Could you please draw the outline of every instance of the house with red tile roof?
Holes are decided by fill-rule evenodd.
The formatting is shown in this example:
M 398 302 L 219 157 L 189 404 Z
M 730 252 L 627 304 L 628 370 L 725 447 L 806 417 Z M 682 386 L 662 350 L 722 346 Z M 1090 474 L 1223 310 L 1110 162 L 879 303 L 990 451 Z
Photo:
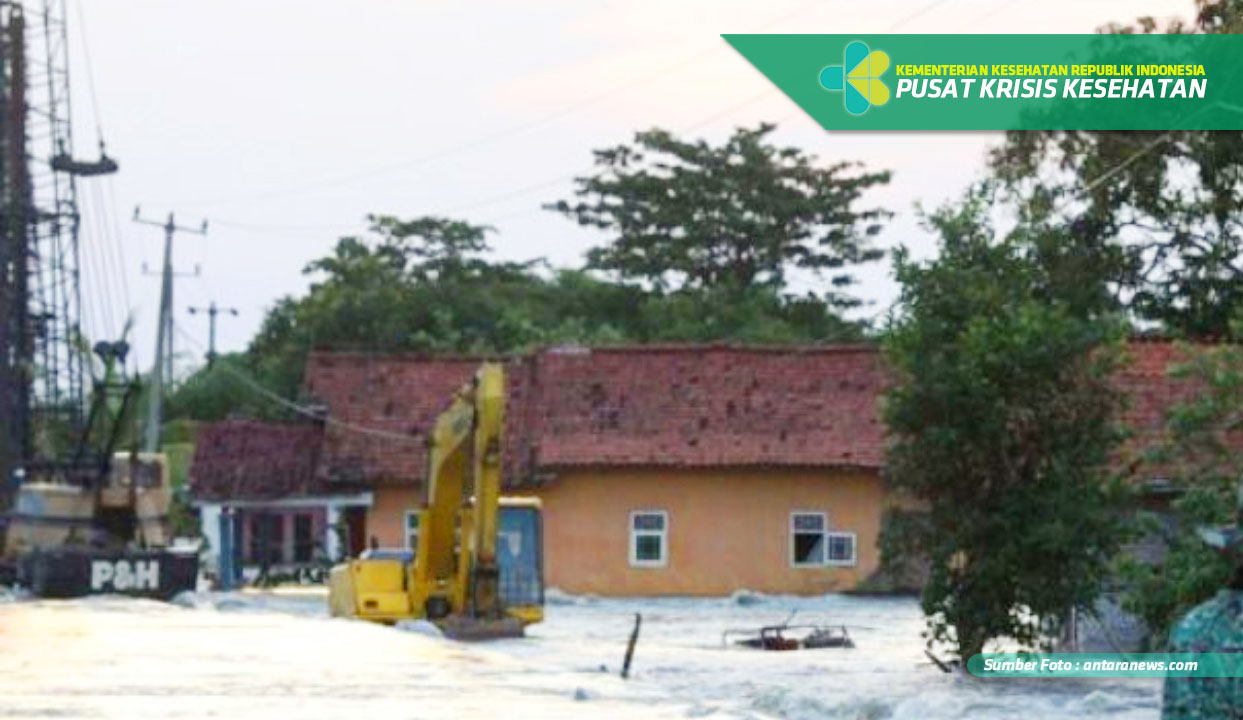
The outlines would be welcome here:
M 354 516 L 353 526 L 360 532 L 366 509 L 372 505 L 372 493 L 364 485 L 325 482 L 316 471 L 323 443 L 322 423 L 281 424 L 243 420 L 231 420 L 204 425 L 197 434 L 191 486 L 199 511 L 201 532 L 213 552 L 222 547 L 221 513 L 227 506 L 240 520 L 231 524 L 237 559 L 235 566 L 279 572 L 320 562 L 325 558 L 340 557 L 353 546 L 362 547 L 362 538 L 347 536 L 348 516 Z
M 608 595 L 723 594 L 739 589 L 807 594 L 856 588 L 878 570 L 881 518 L 894 499 L 883 480 L 885 435 L 878 407 L 887 380 L 877 348 L 867 345 L 788 348 L 672 345 L 664 346 L 552 348 L 506 359 L 508 399 L 504 453 L 506 493 L 539 497 L 543 505 L 547 582 L 570 592 Z M 366 505 L 346 514 L 340 552 L 359 552 L 364 542 L 395 547 L 417 542 L 416 510 L 425 499 L 426 435 L 454 390 L 470 379 L 480 358 L 316 352 L 306 360 L 304 394 L 325 411 L 323 422 L 305 424 L 299 450 L 272 451 L 286 463 L 279 468 L 212 442 L 214 432 L 262 437 L 263 431 L 248 425 L 207 429 L 192 470 L 192 493 L 216 503 L 270 492 L 286 498 L 339 496 L 366 499 Z M 1123 419 L 1140 433 L 1160 433 L 1168 408 L 1188 394 L 1165 375 L 1178 353 L 1170 343 L 1133 343 L 1133 360 L 1118 378 L 1132 399 Z
M 764 591 L 811 593 L 853 587 L 877 567 L 875 543 L 884 491 L 880 479 L 883 439 L 876 403 L 883 379 L 877 353 L 869 346 L 767 349 L 718 346 L 647 346 L 607 348 L 554 348 L 507 361 L 506 475 L 509 493 L 535 495 L 543 501 L 546 571 L 549 582 L 568 591 L 607 594 L 719 594 L 743 587 Z M 424 500 L 425 433 L 453 390 L 472 377 L 478 359 L 316 353 L 307 361 L 305 390 L 339 422 L 326 426 L 319 470 L 327 482 L 360 482 L 375 493 L 365 532 L 383 545 L 400 545 L 417 534 L 412 513 Z
M 506 492 L 536 496 L 543 501 L 546 571 L 549 583 L 569 591 L 608 594 L 720 594 L 744 587 L 762 591 L 814 593 L 853 587 L 877 568 L 876 536 L 886 495 L 881 478 L 884 439 L 876 404 L 884 379 L 876 349 L 867 345 L 782 349 L 674 345 L 606 348 L 555 348 L 507 359 Z M 191 473 L 191 488 L 207 519 L 229 503 L 265 502 L 242 507 L 245 549 L 279 508 L 333 496 L 369 501 L 364 511 L 335 514 L 325 505 L 323 527 L 341 518 L 349 528 L 336 551 L 359 552 L 365 543 L 399 547 L 417 540 L 416 514 L 425 497 L 426 434 L 453 392 L 472 377 L 480 358 L 319 352 L 308 357 L 304 379 L 305 395 L 326 411 L 323 422 L 267 431 L 253 423 L 228 422 L 206 427 Z M 282 433 L 304 444 L 262 451 L 265 436 L 278 444 Z M 272 526 L 266 532 L 286 537 L 297 532 Z

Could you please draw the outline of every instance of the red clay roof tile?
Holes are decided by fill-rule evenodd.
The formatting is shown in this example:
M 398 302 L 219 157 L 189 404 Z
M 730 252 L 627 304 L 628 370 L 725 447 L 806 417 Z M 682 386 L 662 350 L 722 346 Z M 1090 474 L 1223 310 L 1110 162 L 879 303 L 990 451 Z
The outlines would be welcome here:
M 198 500 L 255 500 L 340 492 L 340 486 L 330 486 L 316 478 L 315 471 L 320 451 L 321 435 L 319 427 L 313 424 L 287 424 L 242 420 L 230 420 L 202 425 L 197 434 L 195 452 L 190 473 L 189 488 L 192 495 Z
M 673 345 L 606 348 L 555 348 L 507 360 L 508 404 L 505 457 L 507 481 L 517 485 L 559 468 L 599 466 L 725 467 L 729 466 L 846 467 L 881 469 L 884 463 L 885 436 L 878 405 L 886 380 L 877 348 L 865 345 L 812 348 L 748 348 L 725 346 Z M 265 437 L 252 423 L 209 426 L 201 437 L 194 470 L 197 481 L 216 492 L 234 478 L 272 477 L 286 467 L 294 487 L 310 487 L 323 481 L 366 483 L 422 483 L 424 474 L 426 433 L 455 390 L 470 379 L 481 358 L 316 352 L 307 361 L 304 383 L 309 394 L 325 404 L 333 421 L 323 428 L 322 444 L 310 441 L 306 428 L 291 432 L 297 452 L 279 447 L 270 460 L 251 459 L 257 448 L 244 442 L 273 443 L 241 436 Z M 1182 358 L 1174 343 L 1133 342 L 1128 363 L 1117 378 L 1129 402 L 1120 420 L 1135 433 L 1130 448 L 1159 439 L 1170 410 L 1194 396 L 1194 386 L 1168 377 L 1168 369 Z
M 690 345 L 548 350 L 507 361 L 509 392 L 506 460 L 510 477 L 528 479 L 533 473 L 560 467 L 598 465 L 701 466 L 758 465 L 880 467 L 884 440 L 875 402 L 883 380 L 876 349 L 864 345 L 783 350 Z M 313 353 L 307 363 L 306 388 L 311 395 L 326 404 L 335 420 L 380 431 L 410 435 L 409 444 L 328 425 L 320 468 L 323 477 L 377 483 L 421 480 L 426 459 L 424 434 L 455 388 L 468 381 L 479 358 Z

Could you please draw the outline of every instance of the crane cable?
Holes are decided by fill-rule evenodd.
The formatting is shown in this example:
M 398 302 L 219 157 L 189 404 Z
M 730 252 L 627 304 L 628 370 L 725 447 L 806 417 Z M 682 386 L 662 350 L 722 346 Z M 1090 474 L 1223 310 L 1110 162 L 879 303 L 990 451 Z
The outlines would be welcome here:
M 90 265 L 93 257 L 101 293 L 105 296 L 101 314 L 106 315 L 104 331 L 111 337 L 116 338 L 119 330 L 128 325 L 132 308 L 127 265 L 122 237 L 115 213 L 108 202 L 109 198 L 115 203 L 115 198 L 112 194 L 111 177 L 107 177 L 106 193 L 97 184 L 91 183 L 91 202 L 95 211 L 92 220 L 94 224 L 93 231 L 99 246 L 91 253 L 92 243 L 87 246 L 87 260 Z M 78 39 L 82 46 L 88 89 L 97 142 L 102 157 L 105 146 L 102 117 L 85 15 L 81 0 L 74 0 L 78 29 Z M 111 304 L 119 294 L 121 319 L 119 325 Z M 110 244 L 115 254 L 108 248 Z

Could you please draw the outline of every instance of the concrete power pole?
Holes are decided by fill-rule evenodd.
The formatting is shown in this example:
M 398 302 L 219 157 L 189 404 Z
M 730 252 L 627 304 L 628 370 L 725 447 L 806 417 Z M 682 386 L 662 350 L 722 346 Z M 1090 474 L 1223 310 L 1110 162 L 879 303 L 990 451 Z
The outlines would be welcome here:
M 192 306 L 188 308 L 189 314 L 196 314 L 200 312 L 204 312 L 208 315 L 209 321 L 209 347 L 207 355 L 207 363 L 209 368 L 213 365 L 217 356 L 216 349 L 216 338 L 217 316 L 220 313 L 228 313 L 235 317 L 239 314 L 237 308 L 219 308 L 213 299 L 207 308 L 197 307 Z
M 165 234 L 159 316 L 157 324 L 156 352 L 148 390 L 148 404 L 143 447 L 144 452 L 158 452 L 160 448 L 160 434 L 162 419 L 162 402 L 165 389 L 173 381 L 173 342 L 174 328 L 172 307 L 173 295 L 172 244 L 176 231 L 205 235 L 207 231 L 207 222 L 203 221 L 201 228 L 189 228 L 176 225 L 173 214 L 169 214 L 165 223 L 140 218 L 139 208 L 135 208 L 134 222 L 164 228 Z

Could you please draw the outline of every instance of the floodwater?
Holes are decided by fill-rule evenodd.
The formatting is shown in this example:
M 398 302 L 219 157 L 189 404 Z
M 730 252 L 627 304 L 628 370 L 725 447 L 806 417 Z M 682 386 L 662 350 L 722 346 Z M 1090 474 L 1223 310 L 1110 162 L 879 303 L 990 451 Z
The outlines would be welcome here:
M 65 601 L 18 600 L 0 595 L 0 718 L 228 718 L 232 720 L 303 718 L 373 718 L 386 720 L 492 718 L 785 718 L 791 720 L 822 718 L 1102 718 L 1155 720 L 1159 715 L 1160 685 L 1158 680 L 983 680 L 941 674 L 922 657 L 922 621 L 914 600 L 842 597 L 799 598 L 740 595 L 726 599 L 605 600 L 551 594 L 547 621 L 530 629 L 529 638 L 470 645 L 443 640 L 424 622 L 393 628 L 327 617 L 323 595 L 242 594 L 195 594 L 172 604 L 113 597 Z M 722 647 L 721 635 L 726 629 L 779 622 L 795 611 L 800 621 L 827 620 L 849 626 L 857 648 L 777 653 Z M 629 682 L 617 677 L 635 612 L 644 620 Z

